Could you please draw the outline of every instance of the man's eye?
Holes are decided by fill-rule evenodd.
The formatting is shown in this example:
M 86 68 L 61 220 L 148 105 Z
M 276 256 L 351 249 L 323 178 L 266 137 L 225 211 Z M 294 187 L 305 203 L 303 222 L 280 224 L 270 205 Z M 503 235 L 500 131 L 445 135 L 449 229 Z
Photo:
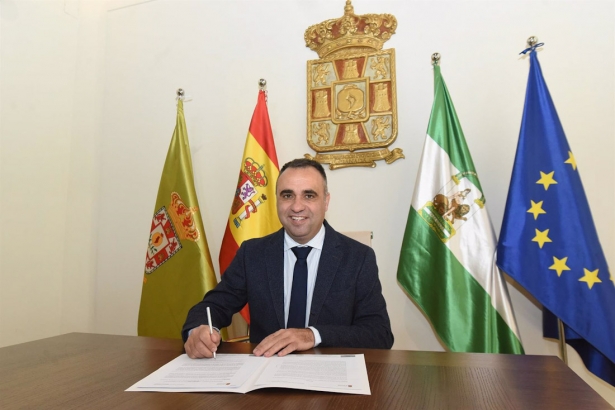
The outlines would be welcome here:
M 307 199 L 313 199 L 315 196 L 312 194 L 306 194 L 305 197 Z

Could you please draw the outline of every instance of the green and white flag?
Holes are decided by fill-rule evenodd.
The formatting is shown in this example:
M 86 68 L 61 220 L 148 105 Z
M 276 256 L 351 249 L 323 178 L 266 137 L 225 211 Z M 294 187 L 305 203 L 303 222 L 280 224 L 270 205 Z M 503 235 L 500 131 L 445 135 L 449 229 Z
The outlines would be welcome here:
M 435 96 L 410 211 L 401 250 L 397 276 L 399 282 L 428 318 L 443 343 L 453 352 L 524 353 L 505 281 L 496 264 L 496 239 L 486 207 L 482 188 L 452 102 L 438 66 L 434 66 Z

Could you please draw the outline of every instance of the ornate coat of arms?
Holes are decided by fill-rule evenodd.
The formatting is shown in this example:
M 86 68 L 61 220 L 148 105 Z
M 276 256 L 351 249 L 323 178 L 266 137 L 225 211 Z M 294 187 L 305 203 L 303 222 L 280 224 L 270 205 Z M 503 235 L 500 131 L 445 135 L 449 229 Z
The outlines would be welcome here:
M 397 117 L 394 49 L 382 50 L 382 46 L 395 32 L 397 25 L 396 18 L 389 14 L 378 14 L 355 15 L 351 2 L 347 0 L 343 17 L 326 21 L 308 28 L 305 33 L 306 46 L 317 52 L 320 59 L 307 62 L 307 144 L 317 152 L 317 156 L 304 155 L 334 169 L 353 166 L 376 167 L 376 160 L 384 160 L 389 164 L 404 156 L 401 149 L 397 148 L 389 152 L 388 148 L 397 138 Z M 350 153 L 329 154 L 334 151 L 350 151 Z
M 237 216 L 233 218 L 234 225 L 239 229 L 243 220 L 250 218 L 251 214 L 258 211 L 258 207 L 266 201 L 267 197 L 265 193 L 261 193 L 260 196 L 258 190 L 268 186 L 268 178 L 264 171 L 264 167 L 259 164 L 253 159 L 249 157 L 245 159 L 242 169 L 240 171 L 239 179 L 232 206 L 231 214 Z M 243 210 L 238 216 L 237 214 L 243 209 Z
M 470 185 L 466 183 L 460 187 L 456 186 L 452 188 L 448 185 L 442 188 L 439 193 L 435 195 L 433 199 L 425 203 L 423 207 L 418 210 L 419 215 L 431 228 L 437 235 L 440 240 L 444 243 L 448 242 L 457 232 L 460 227 L 479 210 L 484 208 L 485 198 L 476 188 L 472 189 Z M 459 180 L 454 182 L 459 185 Z M 476 197 L 479 193 L 480 198 Z
M 182 245 L 181 241 L 185 240 L 198 241 L 200 234 L 194 219 L 194 214 L 198 209 L 188 207 L 177 192 L 172 192 L 170 205 L 168 211 L 166 207 L 162 206 L 153 216 L 146 257 L 145 272 L 150 274 L 167 261 L 180 250 L 182 249 Z

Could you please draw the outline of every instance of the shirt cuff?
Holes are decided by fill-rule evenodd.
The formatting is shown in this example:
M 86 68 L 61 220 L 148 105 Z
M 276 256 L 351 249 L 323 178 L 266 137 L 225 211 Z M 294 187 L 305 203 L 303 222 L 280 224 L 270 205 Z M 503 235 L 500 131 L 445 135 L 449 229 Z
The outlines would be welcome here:
M 312 326 L 310 326 L 309 329 L 311 329 L 314 335 L 314 341 L 315 339 L 314 347 L 316 347 L 322 342 L 321 337 L 318 330 Z
M 220 330 L 216 327 L 212 326 L 212 329 L 216 331 L 219 335 L 220 334 Z M 188 336 L 189 338 L 192 332 L 195 328 L 191 328 L 193 329 L 190 329 L 188 333 Z

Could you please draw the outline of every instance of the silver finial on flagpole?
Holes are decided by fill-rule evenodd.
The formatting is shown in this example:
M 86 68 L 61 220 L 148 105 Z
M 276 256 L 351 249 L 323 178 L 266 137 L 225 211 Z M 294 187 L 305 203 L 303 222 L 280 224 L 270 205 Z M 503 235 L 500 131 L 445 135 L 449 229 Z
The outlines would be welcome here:
M 432 54 L 431 59 L 433 65 L 439 65 L 439 60 L 440 62 L 441 57 L 440 53 L 436 53 L 438 52 Z
M 261 78 L 259 81 L 259 89 L 265 91 L 266 89 L 266 84 L 267 84 L 266 80 Z
M 531 36 L 527 39 L 527 43 L 528 47 L 533 47 L 538 42 L 537 37 L 533 36 Z
M 182 88 L 178 88 L 176 92 L 177 97 L 175 98 L 180 99 L 183 101 L 184 97 L 184 90 Z

